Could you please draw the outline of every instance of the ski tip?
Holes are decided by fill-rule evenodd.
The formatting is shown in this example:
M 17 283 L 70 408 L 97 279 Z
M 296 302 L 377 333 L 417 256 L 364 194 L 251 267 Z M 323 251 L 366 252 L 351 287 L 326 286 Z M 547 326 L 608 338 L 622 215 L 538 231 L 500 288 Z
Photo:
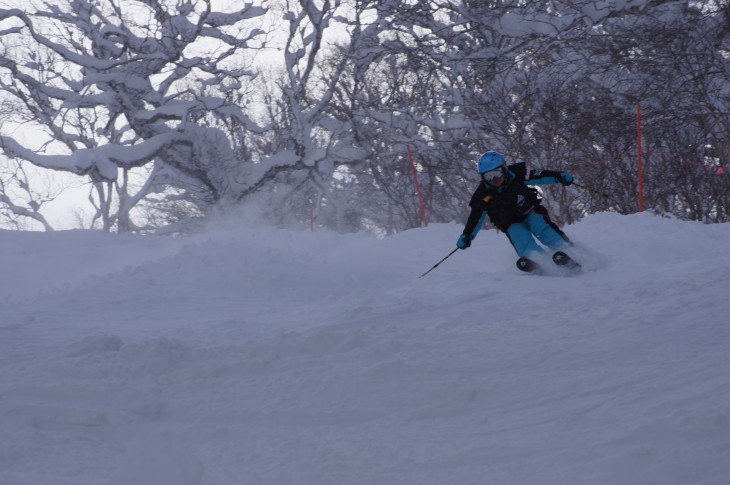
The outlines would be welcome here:
M 516 261 L 516 265 L 519 270 L 527 273 L 542 274 L 542 269 L 539 264 L 525 257 L 521 257 Z

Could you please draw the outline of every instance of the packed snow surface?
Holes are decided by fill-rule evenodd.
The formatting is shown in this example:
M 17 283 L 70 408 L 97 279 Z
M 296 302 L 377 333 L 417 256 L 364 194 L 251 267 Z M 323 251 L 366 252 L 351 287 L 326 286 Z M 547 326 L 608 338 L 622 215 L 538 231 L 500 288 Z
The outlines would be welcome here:
M 51 233 L 0 232 L 0 485 L 728 485 L 730 473 L 730 224 L 706 225 L 647 214 L 624 216 L 607 213 L 590 216 L 564 229 L 578 245 L 572 252 L 587 270 L 581 274 L 536 276 L 518 272 L 508 239 L 492 230 L 482 231 L 469 250 L 457 252 L 424 278 L 418 277 L 451 251 L 462 228 L 459 224 L 438 224 L 385 238 L 273 229 L 230 220 L 192 238 L 118 236 L 78 231 Z

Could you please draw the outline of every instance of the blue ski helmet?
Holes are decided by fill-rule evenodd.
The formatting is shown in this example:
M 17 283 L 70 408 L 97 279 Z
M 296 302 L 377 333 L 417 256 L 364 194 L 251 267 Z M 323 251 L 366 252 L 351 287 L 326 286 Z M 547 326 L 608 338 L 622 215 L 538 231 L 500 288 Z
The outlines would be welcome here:
M 505 157 L 501 153 L 494 151 L 489 151 L 483 154 L 482 154 L 478 161 L 478 170 L 481 175 L 492 170 L 494 170 L 504 165 L 505 163 Z

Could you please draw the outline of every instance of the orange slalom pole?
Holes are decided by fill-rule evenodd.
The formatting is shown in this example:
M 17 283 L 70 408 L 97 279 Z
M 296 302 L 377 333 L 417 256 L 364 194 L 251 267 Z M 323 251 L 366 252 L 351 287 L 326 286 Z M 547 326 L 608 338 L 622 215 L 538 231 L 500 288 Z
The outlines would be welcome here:
M 641 114 L 640 103 L 637 103 L 637 127 L 638 149 L 638 195 L 639 211 L 642 212 L 643 210 L 643 177 L 642 154 L 641 122 Z
M 424 201 L 421 192 L 419 182 L 417 177 L 417 173 L 411 150 L 409 143 L 407 146 L 407 150 L 412 170 L 413 176 L 420 205 L 420 209 L 423 221 L 423 226 L 427 228 L 428 224 L 426 214 Z

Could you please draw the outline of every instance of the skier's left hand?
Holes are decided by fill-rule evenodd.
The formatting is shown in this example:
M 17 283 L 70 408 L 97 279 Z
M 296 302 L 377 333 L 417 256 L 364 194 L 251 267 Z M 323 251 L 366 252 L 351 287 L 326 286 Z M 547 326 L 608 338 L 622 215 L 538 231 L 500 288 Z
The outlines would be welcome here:
M 568 186 L 572 184 L 573 182 L 573 177 L 570 173 L 566 172 L 561 172 L 558 177 L 558 181 L 564 186 Z

